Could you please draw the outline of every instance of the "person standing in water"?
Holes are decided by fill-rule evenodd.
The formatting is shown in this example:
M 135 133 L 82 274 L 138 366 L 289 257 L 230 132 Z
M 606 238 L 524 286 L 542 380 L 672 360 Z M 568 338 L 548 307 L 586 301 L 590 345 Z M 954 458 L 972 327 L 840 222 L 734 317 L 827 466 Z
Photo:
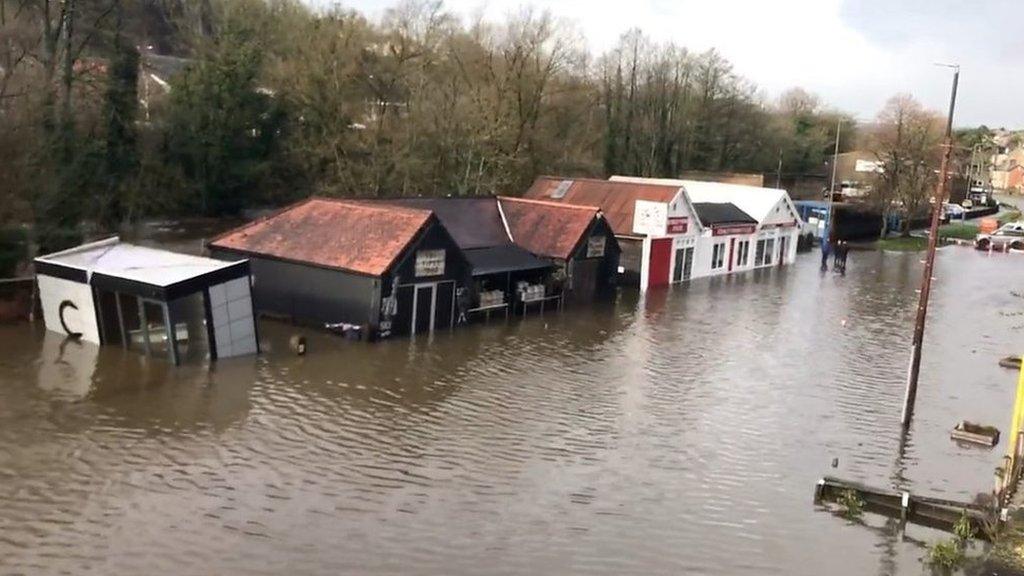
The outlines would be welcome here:
M 824 235 L 821 240 L 821 271 L 828 271 L 828 264 L 827 266 L 828 257 L 831 251 L 831 242 L 829 238 Z

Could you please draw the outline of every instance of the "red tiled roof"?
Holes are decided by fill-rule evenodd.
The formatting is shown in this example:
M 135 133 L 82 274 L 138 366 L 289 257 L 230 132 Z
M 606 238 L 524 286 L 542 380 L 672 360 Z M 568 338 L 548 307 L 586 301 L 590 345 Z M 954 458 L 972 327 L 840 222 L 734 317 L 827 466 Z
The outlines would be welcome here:
M 537 178 L 531 187 L 524 195 L 526 198 L 560 203 L 600 207 L 614 233 L 618 235 L 633 235 L 633 220 L 636 200 L 670 203 L 676 196 L 681 187 L 658 184 L 636 183 L 591 179 L 577 179 L 542 176 Z M 567 181 L 571 183 L 562 198 L 552 198 L 552 194 L 561 183 Z
M 210 247 L 230 250 L 258 256 L 263 255 L 291 261 L 344 270 L 375 276 L 383 274 L 400 255 L 432 216 L 431 211 L 390 205 L 376 205 L 372 203 L 316 198 L 311 198 L 271 215 L 219 236 L 209 243 Z
M 513 239 L 516 244 L 537 255 L 554 258 L 568 259 L 600 212 L 599 208 L 591 206 L 583 206 L 531 199 L 500 197 L 499 201 Z

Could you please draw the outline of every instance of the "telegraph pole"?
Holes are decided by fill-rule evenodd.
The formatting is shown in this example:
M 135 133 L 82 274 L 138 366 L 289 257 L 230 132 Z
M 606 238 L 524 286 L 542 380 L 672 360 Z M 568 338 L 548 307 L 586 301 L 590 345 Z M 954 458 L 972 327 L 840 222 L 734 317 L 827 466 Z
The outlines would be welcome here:
M 911 350 L 911 356 L 908 371 L 905 398 L 902 415 L 903 431 L 909 429 L 915 405 L 926 317 L 930 293 L 942 204 L 946 191 L 948 180 L 947 172 L 952 152 L 952 124 L 958 85 L 959 65 L 944 65 L 954 69 L 953 81 L 943 147 L 943 154 L 940 166 L 939 179 L 933 197 L 932 211 L 927 253 L 924 268 Z

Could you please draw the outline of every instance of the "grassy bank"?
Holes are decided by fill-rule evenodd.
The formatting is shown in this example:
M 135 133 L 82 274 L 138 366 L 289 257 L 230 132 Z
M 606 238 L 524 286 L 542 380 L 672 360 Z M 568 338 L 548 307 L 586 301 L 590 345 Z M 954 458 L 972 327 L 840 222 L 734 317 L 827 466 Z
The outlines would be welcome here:
M 928 243 L 928 238 L 914 236 L 906 237 L 900 237 L 896 236 L 877 240 L 873 245 L 874 248 L 883 250 L 896 251 L 919 251 L 927 249 Z
M 1000 226 L 1009 222 L 1015 222 L 1021 219 L 1021 212 L 1017 210 L 1007 212 L 999 217 L 998 220 Z
M 968 240 L 974 240 L 979 231 L 977 226 L 971 224 L 957 223 L 945 224 L 939 228 L 939 238 L 954 238 Z

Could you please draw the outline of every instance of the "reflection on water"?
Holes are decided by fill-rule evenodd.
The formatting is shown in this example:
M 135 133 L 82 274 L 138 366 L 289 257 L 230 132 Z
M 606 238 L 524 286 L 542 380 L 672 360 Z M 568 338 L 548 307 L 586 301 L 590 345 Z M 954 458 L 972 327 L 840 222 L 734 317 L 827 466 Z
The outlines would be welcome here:
M 811 506 L 813 483 L 824 473 L 961 500 L 988 489 L 1002 446 L 993 451 L 962 448 L 948 441 L 948 428 L 963 418 L 1006 426 L 1015 375 L 996 366 L 998 358 L 1021 347 L 1014 317 L 1001 314 L 1022 304 L 1008 292 L 1024 275 L 1013 255 L 985 256 L 968 250 L 946 249 L 940 253 L 915 426 L 900 458 L 898 421 L 920 263 L 914 254 L 854 253 L 847 276 L 819 273 L 813 254 L 790 268 L 696 282 L 673 291 L 620 295 L 616 303 L 371 346 L 307 331 L 310 354 L 297 358 L 286 350 L 293 326 L 263 322 L 264 355 L 176 369 L 118 349 L 71 342 L 23 325 L 0 327 L 0 549 L 0 573 L 436 574 L 523 573 L 568 574 L 863 574 L 920 573 L 924 545 L 940 535 L 918 528 L 899 538 L 892 523 L 873 517 L 855 526 Z

